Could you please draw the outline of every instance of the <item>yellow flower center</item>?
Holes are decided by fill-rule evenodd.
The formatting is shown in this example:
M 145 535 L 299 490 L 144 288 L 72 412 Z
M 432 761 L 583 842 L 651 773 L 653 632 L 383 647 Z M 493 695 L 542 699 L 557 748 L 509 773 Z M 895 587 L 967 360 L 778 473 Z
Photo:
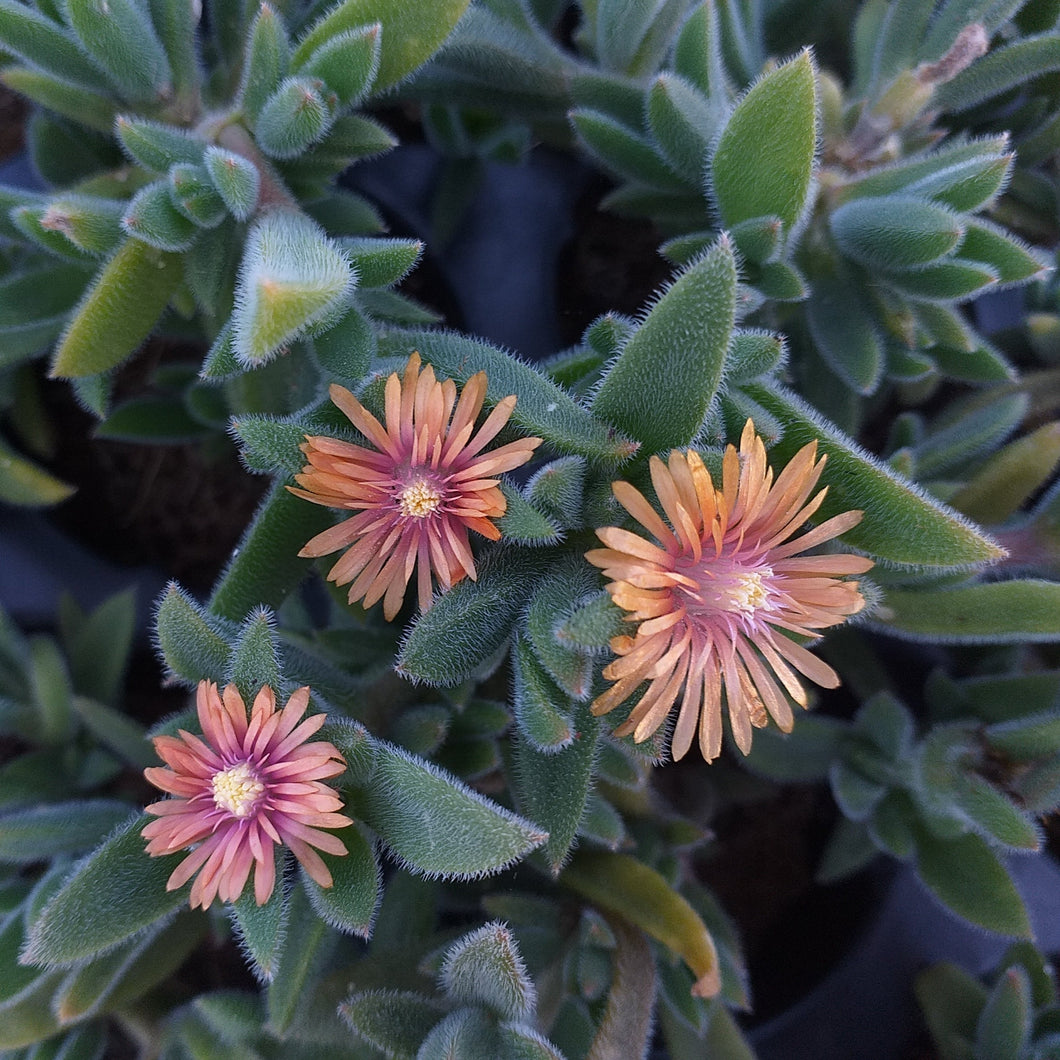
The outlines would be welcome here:
M 771 568 L 763 568 L 759 570 L 743 572 L 735 577 L 730 585 L 726 587 L 725 595 L 729 605 L 728 610 L 737 611 L 746 614 L 752 614 L 767 603 L 768 589 L 764 583 L 764 578 L 773 575 Z
M 245 761 L 213 775 L 212 781 L 214 803 L 238 818 L 243 818 L 249 815 L 265 790 L 264 785 Z
M 441 502 L 442 496 L 438 489 L 428 482 L 423 480 L 419 480 L 407 485 L 397 497 L 402 516 L 422 519 L 433 513 Z

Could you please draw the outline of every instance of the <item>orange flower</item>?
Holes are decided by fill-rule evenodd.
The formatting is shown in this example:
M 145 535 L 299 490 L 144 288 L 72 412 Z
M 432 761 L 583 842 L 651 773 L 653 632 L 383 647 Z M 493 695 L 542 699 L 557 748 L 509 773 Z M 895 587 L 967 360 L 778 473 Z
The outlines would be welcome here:
M 589 551 L 586 558 L 613 580 L 606 586 L 614 602 L 639 624 L 634 636 L 620 635 L 610 641 L 617 658 L 602 671 L 614 684 L 591 704 L 594 714 L 605 714 L 629 698 L 644 681 L 649 686 L 615 734 L 644 741 L 658 729 L 681 700 L 670 748 L 676 760 L 688 753 L 698 722 L 700 751 L 708 762 L 720 755 L 723 688 L 733 735 L 743 754 L 749 752 L 753 727 L 763 727 L 770 715 L 783 731 L 790 731 L 794 720 L 788 696 L 805 708 L 808 698 L 796 671 L 824 688 L 839 685 L 836 671 L 784 633 L 812 637 L 861 610 L 865 603 L 855 582 L 840 580 L 840 576 L 866 572 L 873 562 L 852 554 L 798 555 L 851 529 L 863 518 L 859 510 L 843 513 L 792 539 L 822 503 L 826 489 L 807 500 L 820 477 L 826 458 L 816 459 L 816 441 L 801 448 L 774 483 L 763 443 L 748 419 L 738 451 L 729 445 L 723 459 L 722 487 L 718 490 L 696 451 L 672 451 L 668 465 L 652 456 L 650 474 L 668 524 L 637 489 L 623 481 L 613 483 L 615 498 L 659 542 L 614 526 L 596 531 L 606 548 Z
M 437 382 L 430 364 L 421 371 L 419 353 L 412 353 L 402 377 L 392 373 L 385 384 L 385 428 L 343 386 L 331 385 L 331 399 L 375 448 L 371 449 L 328 437 L 307 436 L 302 448 L 309 463 L 296 479 L 302 488 L 287 487 L 298 496 L 329 507 L 358 510 L 357 514 L 311 539 L 298 555 L 316 558 L 348 547 L 327 576 L 339 586 L 352 582 L 347 598 L 369 607 L 382 598 L 387 621 L 396 617 L 415 568 L 420 610 L 428 610 L 432 601 L 432 573 L 444 592 L 466 576 L 477 577 L 467 531 L 473 530 L 494 541 L 502 535 L 492 520 L 505 513 L 507 504 L 496 477 L 529 461 L 541 438 L 522 438 L 487 452 L 482 452 L 508 421 L 517 400 L 513 395 L 500 400 L 476 433 L 474 424 L 483 406 L 487 384 L 485 373 L 473 374 L 459 395 L 454 381 Z
M 220 695 L 214 682 L 201 681 L 197 690 L 197 707 L 203 738 L 180 729 L 179 737 L 156 736 L 154 747 L 169 768 L 153 767 L 144 770 L 147 780 L 173 797 L 147 806 L 146 811 L 159 816 L 142 830 L 150 856 L 167 855 L 198 843 L 168 878 L 167 890 L 176 890 L 198 872 L 190 894 L 190 906 L 207 908 L 216 897 L 232 903 L 240 897 L 253 866 L 256 904 L 263 905 L 273 892 L 275 881 L 274 844 L 288 845 L 312 879 L 324 888 L 332 885 L 332 875 L 313 847 L 338 856 L 348 852 L 338 837 L 321 830 L 350 826 L 353 820 L 337 812 L 343 805 L 334 790 L 320 781 L 344 772 L 345 762 L 331 742 L 308 740 L 323 725 L 326 715 L 317 714 L 298 724 L 308 706 L 310 690 L 304 687 L 294 692 L 281 712 L 277 712 L 274 690 L 264 685 L 254 700 L 250 719 L 236 685 L 229 684 Z

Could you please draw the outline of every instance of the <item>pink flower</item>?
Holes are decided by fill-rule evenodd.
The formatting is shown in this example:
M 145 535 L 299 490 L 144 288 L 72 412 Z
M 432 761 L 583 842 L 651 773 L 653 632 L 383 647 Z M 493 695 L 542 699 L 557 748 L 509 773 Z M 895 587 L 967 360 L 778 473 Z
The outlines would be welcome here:
M 646 681 L 647 688 L 615 734 L 644 741 L 662 725 L 681 701 L 670 747 L 675 760 L 687 754 L 698 724 L 700 753 L 709 762 L 721 753 L 723 690 L 734 740 L 745 755 L 750 749 L 753 727 L 763 727 L 770 715 L 784 732 L 794 725 L 789 698 L 806 708 L 807 696 L 798 673 L 826 688 L 839 685 L 836 672 L 787 634 L 815 638 L 821 630 L 841 623 L 865 605 L 856 583 L 840 576 L 865 572 L 874 564 L 868 559 L 848 554 L 798 555 L 856 526 L 864 513 L 850 510 L 793 539 L 822 503 L 826 489 L 808 499 L 824 468 L 825 458 L 816 459 L 816 441 L 801 448 L 774 482 L 763 444 L 748 419 L 738 451 L 729 445 L 723 458 L 722 489 L 717 489 L 697 452 L 673 450 L 667 463 L 651 457 L 650 476 L 667 521 L 629 482 L 614 482 L 614 496 L 655 540 L 614 526 L 596 531 L 606 548 L 589 551 L 585 557 L 613 580 L 606 586 L 615 604 L 629 612 L 628 621 L 639 623 L 634 635 L 618 635 L 610 641 L 617 658 L 602 671 L 614 684 L 591 704 L 594 714 L 603 715 L 628 699 Z
M 385 429 L 346 388 L 331 385 L 331 399 L 375 448 L 371 449 L 328 437 L 307 436 L 302 448 L 309 463 L 296 479 L 302 488 L 287 487 L 299 497 L 328 507 L 355 510 L 359 513 L 311 539 L 298 555 L 315 558 L 347 548 L 327 577 L 339 585 L 351 584 L 347 599 L 370 607 L 382 597 L 385 619 L 392 620 L 401 608 L 408 583 L 416 569 L 419 606 L 424 611 L 432 604 L 432 574 L 445 592 L 465 576 L 477 577 L 467 531 L 473 530 L 494 541 L 502 535 L 492 520 L 506 512 L 506 501 L 495 476 L 526 463 L 542 439 L 522 438 L 487 452 L 482 452 L 507 422 L 517 401 L 513 395 L 500 400 L 476 433 L 474 424 L 483 406 L 487 384 L 485 373 L 473 374 L 459 395 L 454 381 L 437 382 L 430 364 L 421 371 L 419 353 L 412 353 L 402 377 L 391 373 L 385 385 Z
M 320 781 L 344 772 L 344 759 L 329 741 L 308 742 L 327 717 L 319 713 L 298 724 L 308 706 L 310 690 L 304 686 L 293 693 L 282 711 L 277 712 L 274 690 L 264 685 L 254 700 L 250 719 L 236 685 L 228 684 L 220 695 L 214 682 L 201 681 L 197 690 L 197 707 L 203 738 L 180 729 L 179 737 L 156 736 L 154 747 L 169 768 L 153 767 L 144 770 L 147 780 L 173 797 L 147 806 L 146 811 L 159 816 L 142 830 L 150 856 L 167 855 L 198 843 L 170 876 L 166 890 L 177 889 L 198 873 L 190 893 L 190 906 L 207 908 L 216 897 L 231 903 L 240 897 L 253 865 L 256 904 L 263 905 L 273 892 L 275 881 L 274 843 L 288 846 L 313 880 L 323 887 L 332 886 L 332 875 L 313 847 L 338 856 L 348 853 L 342 841 L 322 829 L 349 827 L 353 820 L 337 812 L 343 805 L 334 790 Z

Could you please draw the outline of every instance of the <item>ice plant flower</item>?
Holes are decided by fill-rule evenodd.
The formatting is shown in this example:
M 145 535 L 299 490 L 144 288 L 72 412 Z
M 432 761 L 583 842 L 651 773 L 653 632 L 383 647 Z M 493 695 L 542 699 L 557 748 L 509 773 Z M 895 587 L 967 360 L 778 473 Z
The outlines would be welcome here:
M 826 489 L 809 498 L 822 473 L 826 458 L 817 459 L 816 441 L 803 446 L 774 481 L 763 443 L 748 419 L 737 451 L 731 444 L 724 454 L 721 489 L 717 489 L 700 456 L 694 451 L 672 451 L 668 463 L 652 456 L 650 477 L 668 523 L 638 490 L 622 480 L 613 484 L 614 497 L 655 540 L 614 526 L 596 530 L 606 548 L 588 551 L 587 559 L 613 580 L 606 586 L 613 600 L 637 626 L 635 634 L 614 636 L 610 644 L 617 657 L 602 672 L 614 684 L 591 704 L 594 714 L 603 715 L 625 701 L 646 681 L 648 687 L 615 734 L 644 741 L 663 724 L 680 701 L 671 741 L 672 756 L 678 760 L 689 751 L 698 723 L 700 752 L 708 762 L 721 753 L 723 690 L 734 740 L 745 755 L 750 749 L 753 727 L 765 726 L 770 715 L 782 730 L 791 731 L 793 716 L 788 696 L 805 708 L 808 700 L 799 673 L 824 688 L 839 685 L 835 671 L 786 634 L 814 637 L 864 607 L 857 583 L 840 577 L 867 571 L 873 562 L 851 554 L 799 555 L 853 528 L 863 517 L 860 511 L 843 512 L 795 538 L 823 501 Z
M 172 854 L 194 845 L 192 852 L 178 865 L 167 882 L 167 890 L 176 890 L 198 872 L 190 894 L 190 906 L 207 908 L 217 896 L 226 903 L 239 899 L 253 866 L 255 901 L 261 906 L 271 897 L 275 882 L 275 844 L 288 846 L 313 880 L 323 887 L 332 886 L 332 875 L 313 847 L 339 856 L 348 853 L 341 839 L 320 829 L 342 828 L 354 822 L 338 812 L 343 806 L 336 792 L 321 781 L 344 772 L 345 762 L 331 742 L 310 740 L 327 717 L 320 713 L 300 722 L 308 706 L 310 689 L 296 689 L 283 709 L 277 712 L 274 690 L 264 685 L 255 698 L 249 718 L 237 686 L 229 683 L 221 693 L 213 682 L 201 681 L 197 690 L 197 710 L 203 738 L 179 729 L 179 737 L 165 735 L 154 738 L 154 747 L 167 766 L 146 768 L 146 780 L 173 797 L 148 805 L 146 811 L 159 817 L 142 830 L 150 856 Z
M 420 610 L 428 609 L 432 601 L 432 574 L 444 592 L 466 576 L 477 577 L 469 540 L 469 529 L 495 541 L 502 535 L 492 520 L 506 513 L 506 501 L 495 476 L 528 462 L 541 439 L 525 437 L 485 452 L 485 448 L 507 422 L 517 401 L 514 395 L 500 400 L 475 432 L 475 423 L 485 400 L 487 380 L 483 371 L 471 376 L 459 394 L 453 380 L 438 382 L 430 364 L 422 368 L 419 353 L 412 353 L 401 377 L 391 373 L 385 385 L 385 428 L 346 388 L 331 385 L 331 399 L 375 448 L 368 448 L 333 438 L 309 435 L 301 447 L 309 462 L 290 491 L 312 502 L 358 513 L 311 539 L 298 555 L 317 558 L 347 548 L 327 576 L 338 585 L 351 583 L 347 598 L 370 607 L 382 597 L 386 620 L 396 617 L 415 568 Z

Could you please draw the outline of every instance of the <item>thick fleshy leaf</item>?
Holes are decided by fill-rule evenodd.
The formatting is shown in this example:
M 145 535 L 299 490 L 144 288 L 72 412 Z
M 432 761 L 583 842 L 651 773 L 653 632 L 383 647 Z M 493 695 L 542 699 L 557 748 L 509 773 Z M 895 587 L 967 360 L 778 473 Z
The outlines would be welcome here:
M 750 396 L 785 423 L 784 437 L 771 451 L 779 465 L 791 459 L 799 447 L 816 439 L 819 451 L 829 457 L 823 480 L 830 490 L 819 512 L 822 519 L 850 510 L 865 511 L 863 522 L 842 536 L 849 544 L 883 560 L 900 566 L 927 569 L 968 569 L 1001 560 L 1005 552 L 977 528 L 955 512 L 938 503 L 879 462 L 792 393 L 749 383 L 746 388 Z
M 681 956 L 697 978 L 692 993 L 702 997 L 713 997 L 721 987 L 717 955 L 713 940 L 702 920 L 685 898 L 675 891 L 657 871 L 625 854 L 587 850 L 578 852 L 560 877 L 560 882 L 602 908 L 619 914 Z
M 370 937 L 382 892 L 380 868 L 373 845 L 357 827 L 344 829 L 336 834 L 346 846 L 348 853 L 342 857 L 323 856 L 333 877 L 332 887 L 322 887 L 301 870 L 302 883 L 317 914 L 330 926 L 336 930 L 363 938 Z
M 178 396 L 144 396 L 130 399 L 117 406 L 95 429 L 95 437 L 157 445 L 184 445 L 205 438 L 213 432 L 189 414 L 183 400 Z
M 379 64 L 381 27 L 377 23 L 349 30 L 329 39 L 308 57 L 303 68 L 306 74 L 321 79 L 345 106 L 355 104 L 369 92 Z
M 525 606 L 543 569 L 543 560 L 539 560 L 534 551 L 499 547 L 480 563 L 476 581 L 465 579 L 441 596 L 412 626 L 401 648 L 396 665 L 398 672 L 411 679 L 446 686 L 457 685 L 491 660 L 507 639 L 519 614 Z
M 536 750 L 546 753 L 555 753 L 569 745 L 573 738 L 570 720 L 566 712 L 570 701 L 555 684 L 541 665 L 525 640 L 518 638 L 512 648 L 513 684 L 513 709 L 517 726 L 521 734 Z
M 256 166 L 248 160 L 237 154 L 212 145 L 204 153 L 203 162 L 219 194 L 231 214 L 238 220 L 246 220 L 253 211 L 257 203 L 260 184 L 260 175 Z
M 180 861 L 180 855 L 151 858 L 144 851 L 144 841 L 140 833 L 151 818 L 137 813 L 81 864 L 48 902 L 32 926 L 22 960 L 27 963 L 55 966 L 69 966 L 102 953 L 122 943 L 144 928 L 179 908 L 186 900 L 187 886 L 167 892 L 166 880 Z
M 331 940 L 325 924 L 316 914 L 304 890 L 295 887 L 287 898 L 288 909 L 284 943 L 275 972 L 266 989 L 266 1005 L 269 1030 L 282 1038 L 293 1022 L 298 1006 L 321 973 L 329 952 Z
M 479 370 L 487 374 L 487 400 L 494 403 L 513 393 L 518 399 L 509 422 L 530 434 L 542 437 L 563 453 L 576 453 L 604 463 L 614 464 L 635 453 L 638 445 L 596 420 L 562 388 L 527 364 L 514 359 L 498 348 L 457 334 L 437 331 L 394 331 L 382 332 L 379 338 L 378 356 L 406 359 L 414 349 L 439 372 L 462 384 Z
M 265 103 L 256 121 L 256 140 L 266 155 L 278 159 L 294 159 L 326 134 L 335 115 L 334 101 L 319 79 L 306 76 L 292 76 L 284 79 Z
M 548 837 L 534 825 L 491 802 L 451 776 L 389 744 L 376 744 L 376 766 L 370 786 L 361 793 L 365 819 L 398 859 L 412 870 L 430 876 L 466 879 L 492 874 L 521 859 Z
M 248 235 L 236 293 L 236 308 L 233 314 L 234 346 L 237 359 L 247 366 L 259 365 L 345 303 L 355 283 L 347 256 L 305 215 L 277 210 L 260 218 Z
M 173 675 L 190 684 L 206 679 L 221 682 L 228 671 L 231 649 L 218 621 L 210 616 L 174 583 L 170 583 L 158 605 L 155 622 L 157 644 L 165 665 Z
M 592 785 L 593 770 L 600 724 L 584 705 L 577 705 L 572 713 L 573 738 L 567 746 L 557 751 L 545 748 L 538 750 L 527 740 L 520 740 L 512 749 L 512 785 L 519 808 L 549 832 L 542 852 L 553 874 L 557 874 L 570 856 L 572 845 L 584 817 Z
M 201 162 L 206 145 L 204 141 L 194 137 L 180 127 L 147 120 L 122 114 L 115 122 L 114 132 L 122 148 L 132 161 L 161 174 L 168 172 L 171 166 L 181 163 L 194 164 Z
M 292 58 L 292 67 L 299 70 L 324 43 L 349 30 L 377 23 L 381 25 L 381 43 L 378 70 L 372 87 L 379 92 L 401 81 L 425 62 L 444 42 L 468 7 L 468 0 L 344 0 L 317 21 L 300 42 Z
M 806 307 L 806 317 L 812 337 L 823 360 L 851 389 L 862 394 L 872 394 L 878 387 L 884 367 L 884 344 L 879 323 L 867 305 L 861 287 L 845 277 L 816 277 Z
M 691 184 L 699 188 L 703 179 L 711 139 L 718 116 L 717 109 L 700 92 L 678 75 L 663 72 L 654 81 L 648 94 L 647 117 L 653 136 L 673 168 Z
M 641 441 L 648 453 L 689 444 L 698 432 L 719 385 L 735 319 L 737 276 L 732 247 L 724 237 L 678 276 L 655 303 L 650 312 L 626 343 L 603 379 L 593 403 L 593 412 Z
M 482 1005 L 493 1011 L 500 1019 L 519 1021 L 527 1019 L 533 1012 L 536 1004 L 536 991 L 510 929 L 502 921 L 493 921 L 457 940 L 446 952 L 440 975 L 441 986 L 449 999 L 457 1004 Z
M 250 704 L 264 684 L 276 689 L 281 685 L 281 661 L 273 613 L 266 608 L 258 608 L 251 612 L 239 631 L 226 677 L 226 683 L 230 681 L 237 685 L 245 703 Z
M 965 231 L 958 217 L 950 211 L 919 198 L 903 196 L 886 196 L 877 198 L 858 198 L 840 207 L 829 217 L 831 230 L 839 246 L 847 256 L 869 268 L 915 268 L 929 264 L 954 251 L 961 242 Z
M 70 497 L 75 491 L 75 487 L 62 481 L 31 460 L 16 452 L 0 438 L 0 501 L 9 504 L 30 507 L 46 507 L 60 503 Z
M 248 32 L 245 56 L 239 93 L 243 111 L 253 128 L 264 105 L 286 74 L 289 60 L 290 46 L 282 16 L 269 4 L 262 4 Z
M 541 546 L 554 544 L 560 539 L 561 531 L 550 519 L 529 502 L 520 490 L 508 481 L 502 480 L 501 487 L 507 506 L 504 514 L 497 519 L 497 525 L 504 539 L 532 546 Z
M 422 994 L 383 990 L 374 990 L 354 994 L 339 1006 L 339 1014 L 358 1036 L 392 1060 L 414 1060 L 420 1045 L 432 1028 L 442 1019 L 443 1011 Z
M 796 224 L 805 209 L 813 177 L 813 163 L 816 146 L 816 74 L 810 52 L 806 51 L 762 77 L 737 104 L 718 140 L 713 159 L 710 180 L 712 193 L 724 224 L 730 226 L 756 217 L 778 216 L 789 229 Z
M 943 1060 L 950 1060 L 958 1046 L 963 1046 L 961 1056 L 970 1057 L 977 1022 L 986 1000 L 987 992 L 980 982 L 963 969 L 949 962 L 940 962 L 919 973 L 914 982 L 914 988 L 932 1038 L 942 1052 Z
M 916 831 L 916 862 L 919 877 L 940 900 L 956 913 L 975 924 L 988 930 L 1009 936 L 1030 937 L 1031 929 L 1024 903 L 1008 872 L 992 849 L 980 836 L 970 833 L 947 839 L 938 838 L 921 827 Z
M 116 826 L 128 818 L 129 805 L 113 800 L 97 799 L 44 805 L 0 816 L 0 862 L 28 863 L 48 860 L 60 854 L 80 854 L 94 847 Z
M 1011 643 L 1060 640 L 1060 584 L 1035 579 L 1015 579 L 1004 581 L 931 590 L 895 589 L 887 591 L 883 608 L 872 620 L 881 628 L 894 634 L 946 643 Z
M 76 378 L 98 374 L 117 366 L 135 351 L 149 334 L 181 281 L 180 256 L 155 249 L 139 239 L 131 238 L 124 242 L 98 275 L 78 307 L 55 353 L 51 371 L 53 377 Z
M 259 906 L 256 902 L 252 888 L 247 888 L 236 902 L 228 907 L 237 938 L 241 945 L 244 955 L 258 979 L 265 983 L 271 981 L 277 970 L 286 941 L 289 906 L 284 887 L 276 886 L 267 902 Z
M 0 81 L 10 89 L 55 113 L 103 134 L 111 134 L 117 111 L 117 103 L 109 96 L 72 84 L 68 81 L 39 70 L 10 64 L 0 71 Z
M 465 1007 L 453 1011 L 434 1027 L 424 1040 L 416 1055 L 416 1060 L 448 1060 L 453 1057 L 491 1057 L 498 1056 L 499 1043 L 496 1022 L 488 1017 L 480 1008 Z
M 1029 36 L 994 50 L 973 63 L 937 89 L 933 102 L 944 109 L 955 111 L 966 110 L 990 98 L 1001 94 L 1026 83 L 1029 79 L 1060 68 L 1060 40 L 1053 31 L 1036 36 Z
M 94 87 L 103 87 L 105 78 L 97 67 L 89 61 L 62 25 L 33 8 L 16 0 L 1 0 L 0 5 L 0 37 L 3 41 L 4 50 L 32 65 L 72 82 Z
M 606 168 L 625 180 L 654 189 L 665 191 L 686 191 L 685 183 L 656 152 L 647 139 L 624 123 L 600 111 L 587 108 L 577 108 L 569 114 L 576 135 L 584 151 Z

